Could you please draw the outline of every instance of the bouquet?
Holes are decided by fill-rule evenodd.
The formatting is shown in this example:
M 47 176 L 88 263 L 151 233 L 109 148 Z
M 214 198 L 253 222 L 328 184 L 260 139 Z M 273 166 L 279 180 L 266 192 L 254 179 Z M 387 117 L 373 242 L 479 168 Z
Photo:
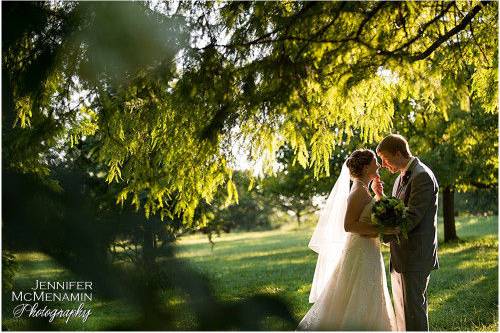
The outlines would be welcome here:
M 408 239 L 408 227 L 407 208 L 404 204 L 402 200 L 394 197 L 384 197 L 373 204 L 371 218 L 371 220 L 379 229 L 381 233 L 385 227 L 400 227 L 402 236 L 406 239 Z M 399 242 L 399 235 L 397 235 L 398 244 Z

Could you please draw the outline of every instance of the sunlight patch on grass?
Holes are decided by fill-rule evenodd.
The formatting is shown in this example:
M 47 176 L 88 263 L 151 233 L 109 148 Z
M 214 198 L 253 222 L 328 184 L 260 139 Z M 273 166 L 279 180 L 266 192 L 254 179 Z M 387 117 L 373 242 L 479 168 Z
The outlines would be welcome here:
M 278 294 L 283 291 L 283 288 L 278 286 L 274 284 L 270 284 L 270 285 L 265 286 L 262 288 L 262 292 L 266 294 L 270 294 L 274 295 Z
M 441 305 L 449 300 L 449 298 L 453 297 L 459 294 L 463 291 L 483 282 L 486 280 L 486 276 L 479 276 L 473 280 L 456 283 L 449 286 L 449 288 L 435 292 L 434 295 L 440 302 L 432 302 L 433 307 Z
M 303 294 L 307 293 L 308 294 L 310 293 L 311 289 L 311 284 L 307 283 L 309 284 L 304 284 L 297 289 L 297 292 Z
M 32 276 L 36 278 L 38 278 L 41 276 L 51 276 L 55 274 L 60 274 L 65 272 L 65 269 L 61 268 L 53 268 L 48 267 L 44 268 L 38 268 L 33 270 L 29 273 L 24 274 L 27 276 Z
M 19 252 L 21 253 L 16 253 L 15 256 L 18 261 L 31 261 L 29 262 L 38 261 L 52 260 L 49 256 L 42 253 L 36 252 Z
M 306 257 L 299 259 L 294 259 L 278 260 L 273 262 L 273 265 L 276 266 L 280 266 L 294 264 L 305 264 L 310 262 L 310 258 Z
M 241 253 L 233 255 L 225 255 L 224 258 L 225 261 L 232 261 L 249 260 L 258 259 L 262 257 L 270 257 L 268 258 L 274 257 L 280 255 L 284 255 L 304 250 L 300 248 L 290 248 L 285 250 L 265 251 L 259 251 L 248 253 Z
M 276 236 L 277 231 L 273 230 L 268 230 L 264 231 L 253 231 L 245 232 L 223 233 L 219 236 L 215 234 L 212 239 L 216 243 L 221 240 L 228 241 L 234 241 L 265 238 L 267 236 Z M 188 245 L 197 244 L 210 244 L 206 235 L 190 235 L 179 238 L 179 243 Z M 284 234 L 287 232 L 281 232 Z

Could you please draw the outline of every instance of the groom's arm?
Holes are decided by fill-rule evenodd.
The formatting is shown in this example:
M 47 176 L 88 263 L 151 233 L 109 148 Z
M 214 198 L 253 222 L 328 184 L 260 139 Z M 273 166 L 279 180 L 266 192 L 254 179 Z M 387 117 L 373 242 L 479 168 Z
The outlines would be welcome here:
M 430 175 L 426 172 L 422 172 L 414 177 L 411 184 L 411 190 L 408 202 L 408 211 L 407 213 L 409 221 L 408 226 L 408 233 L 412 230 L 421 222 L 427 211 L 436 200 L 437 191 L 435 190 L 435 186 Z

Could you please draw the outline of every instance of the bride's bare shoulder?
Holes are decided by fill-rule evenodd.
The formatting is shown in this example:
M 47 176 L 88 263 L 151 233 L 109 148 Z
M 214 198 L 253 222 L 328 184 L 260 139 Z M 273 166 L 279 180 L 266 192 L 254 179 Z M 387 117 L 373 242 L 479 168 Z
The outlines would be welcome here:
M 348 197 L 348 204 L 351 205 L 360 206 L 364 206 L 371 201 L 372 197 L 362 188 L 353 188 L 350 193 Z

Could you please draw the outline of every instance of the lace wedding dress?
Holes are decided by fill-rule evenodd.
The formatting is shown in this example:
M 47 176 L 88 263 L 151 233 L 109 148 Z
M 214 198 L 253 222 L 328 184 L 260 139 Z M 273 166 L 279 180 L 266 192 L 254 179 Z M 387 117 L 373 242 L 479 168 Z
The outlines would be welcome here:
M 349 233 L 342 254 L 337 265 L 320 296 L 301 321 L 296 330 L 358 330 L 381 331 L 392 331 L 397 330 L 394 312 L 387 286 L 384 263 L 380 248 L 379 238 L 365 238 L 357 234 Z M 369 221 L 374 200 L 372 200 L 362 211 L 360 221 Z

